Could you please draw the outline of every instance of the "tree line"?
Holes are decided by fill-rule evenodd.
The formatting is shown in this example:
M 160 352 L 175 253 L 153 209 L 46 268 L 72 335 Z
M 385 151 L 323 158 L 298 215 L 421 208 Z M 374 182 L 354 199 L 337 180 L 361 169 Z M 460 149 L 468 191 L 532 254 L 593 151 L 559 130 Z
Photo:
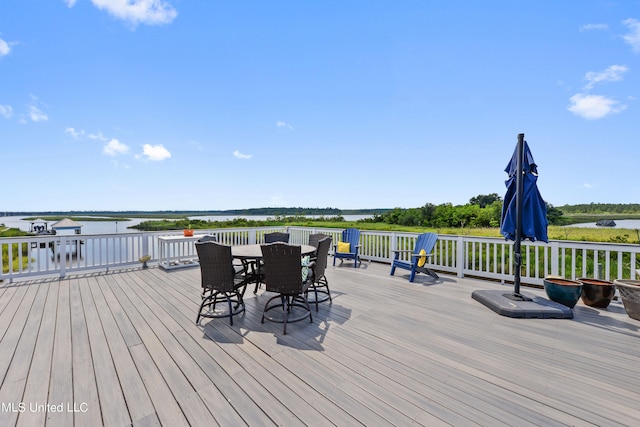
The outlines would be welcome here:
M 568 205 L 558 207 L 566 214 L 609 214 L 613 213 L 618 214 L 636 214 L 640 213 L 640 204 L 619 204 L 597 203 L 592 203 L 588 204 Z
M 437 205 L 429 203 L 417 208 L 395 208 L 387 212 L 374 215 L 372 219 L 360 220 L 366 222 L 377 222 L 408 226 L 414 226 L 434 228 L 443 228 L 448 227 L 455 228 L 500 227 L 502 207 L 502 198 L 496 193 L 485 195 L 479 195 L 470 199 L 466 205 L 455 205 L 448 203 Z M 547 215 L 550 225 L 562 225 L 567 223 L 562 211 L 547 203 Z

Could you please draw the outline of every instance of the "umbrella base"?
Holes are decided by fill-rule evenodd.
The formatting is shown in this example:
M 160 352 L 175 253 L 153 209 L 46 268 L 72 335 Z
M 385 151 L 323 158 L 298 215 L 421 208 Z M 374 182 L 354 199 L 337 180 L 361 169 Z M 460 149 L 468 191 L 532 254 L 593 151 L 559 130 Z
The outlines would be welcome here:
M 514 318 L 540 318 L 573 319 L 573 313 L 571 309 L 563 305 L 537 296 L 520 294 L 525 299 L 520 299 L 513 292 L 507 293 L 503 290 L 480 290 L 472 292 L 472 298 L 486 306 L 501 315 Z
M 503 297 L 509 299 L 513 301 L 533 301 L 533 299 L 523 294 L 509 293 L 505 293 L 504 292 Z

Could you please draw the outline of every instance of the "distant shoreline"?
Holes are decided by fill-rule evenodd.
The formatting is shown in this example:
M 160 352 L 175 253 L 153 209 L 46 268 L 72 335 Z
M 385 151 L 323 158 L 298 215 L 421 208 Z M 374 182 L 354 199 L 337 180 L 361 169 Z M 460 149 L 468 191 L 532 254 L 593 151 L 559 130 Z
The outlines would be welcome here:
M 389 208 L 353 209 L 319 208 L 280 208 L 259 208 L 224 210 L 187 210 L 141 211 L 30 211 L 0 212 L 0 218 L 4 216 L 14 216 L 35 217 L 42 216 L 51 217 L 90 216 L 94 217 L 115 218 L 137 217 L 138 218 L 183 218 L 189 216 L 240 216 L 244 215 L 253 216 L 303 216 L 307 215 L 324 216 L 330 217 L 344 215 L 370 215 L 381 214 L 394 210 Z

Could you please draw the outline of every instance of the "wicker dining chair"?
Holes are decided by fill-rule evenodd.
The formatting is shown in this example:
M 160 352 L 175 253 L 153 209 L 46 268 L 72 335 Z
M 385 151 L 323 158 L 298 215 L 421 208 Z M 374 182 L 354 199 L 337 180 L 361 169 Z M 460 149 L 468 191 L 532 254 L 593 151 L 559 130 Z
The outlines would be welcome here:
M 261 323 L 266 320 L 283 323 L 283 333 L 287 334 L 287 323 L 297 322 L 307 318 L 312 322 L 312 316 L 309 303 L 305 295 L 313 280 L 311 271 L 304 281 L 302 277 L 301 254 L 301 247 L 280 242 L 262 245 L 261 248 L 265 269 L 264 281 L 267 291 L 277 293 L 277 295 L 270 298 L 265 304 Z M 303 310 L 294 310 L 299 307 Z
M 256 262 L 250 262 L 248 266 L 252 273 L 255 279 L 255 283 L 254 294 L 257 294 L 260 285 L 263 281 L 264 275 L 262 272 L 264 268 L 263 262 L 261 260 Z M 266 244 L 278 242 L 289 243 L 290 234 L 282 232 L 273 232 L 271 233 L 264 233 L 264 240 Z
M 248 262 L 239 262 L 234 259 L 234 270 L 236 274 L 245 274 L 248 270 L 250 266 Z M 196 241 L 202 243 L 205 242 L 218 242 L 218 238 L 214 235 L 209 234 L 203 236 Z
M 265 243 L 269 243 L 282 242 L 288 243 L 290 238 L 290 234 L 289 233 L 281 232 L 273 232 L 269 233 L 265 233 L 264 235 L 264 239 Z
M 220 318 L 229 317 L 230 323 L 233 326 L 233 316 L 245 312 L 245 305 L 243 299 L 243 295 L 246 289 L 245 271 L 238 272 L 234 266 L 231 251 L 231 247 L 214 242 L 196 242 L 195 244 L 198 255 L 201 272 L 202 299 L 195 324 L 198 324 L 201 317 L 214 318 Z M 216 312 L 216 303 L 227 302 L 227 308 Z
M 314 234 L 310 234 L 308 240 L 308 245 L 313 246 L 317 249 L 320 241 L 330 236 L 326 234 L 321 233 L 318 233 Z
M 312 267 L 313 275 L 313 280 L 307 292 L 308 302 L 316 304 L 316 311 L 318 311 L 318 306 L 320 302 L 328 301 L 331 303 L 332 301 L 327 279 L 325 275 L 329 250 L 332 242 L 332 237 L 326 235 L 325 238 L 319 241 Z M 313 295 L 312 299 L 308 296 Z

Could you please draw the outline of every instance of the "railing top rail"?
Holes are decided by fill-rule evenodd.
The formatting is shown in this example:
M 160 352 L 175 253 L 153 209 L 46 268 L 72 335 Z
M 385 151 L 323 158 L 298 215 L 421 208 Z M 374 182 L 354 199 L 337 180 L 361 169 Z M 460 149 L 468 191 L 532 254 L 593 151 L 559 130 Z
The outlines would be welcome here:
M 155 236 L 178 235 L 182 234 L 182 230 L 165 230 L 161 231 L 147 231 L 120 233 L 85 234 L 61 235 L 32 235 L 22 236 L 0 237 L 0 243 L 7 242 L 13 242 L 21 240 L 57 240 L 63 237 L 69 239 L 116 237 L 120 238 L 138 236 Z M 286 228 L 292 230 L 317 230 L 337 233 L 342 232 L 343 228 L 315 227 L 291 226 L 286 227 L 282 226 L 272 226 L 268 227 L 253 227 L 247 228 L 243 227 L 231 228 L 197 229 L 198 234 L 205 234 L 262 231 L 274 230 Z M 544 245 L 555 243 L 565 246 L 574 246 L 578 247 L 595 245 L 616 248 L 636 248 L 640 251 L 640 245 L 636 244 L 616 242 L 598 242 L 563 240 L 551 240 L 547 243 L 538 241 L 534 242 L 524 240 L 523 243 L 527 244 Z M 481 241 L 501 241 L 510 242 L 501 237 L 481 236 L 477 236 L 458 234 L 446 234 L 438 233 L 439 237 L 443 239 L 447 239 L 462 238 L 466 240 Z M 388 235 L 414 237 L 418 236 L 421 232 L 396 231 L 374 230 L 363 230 L 361 234 Z

